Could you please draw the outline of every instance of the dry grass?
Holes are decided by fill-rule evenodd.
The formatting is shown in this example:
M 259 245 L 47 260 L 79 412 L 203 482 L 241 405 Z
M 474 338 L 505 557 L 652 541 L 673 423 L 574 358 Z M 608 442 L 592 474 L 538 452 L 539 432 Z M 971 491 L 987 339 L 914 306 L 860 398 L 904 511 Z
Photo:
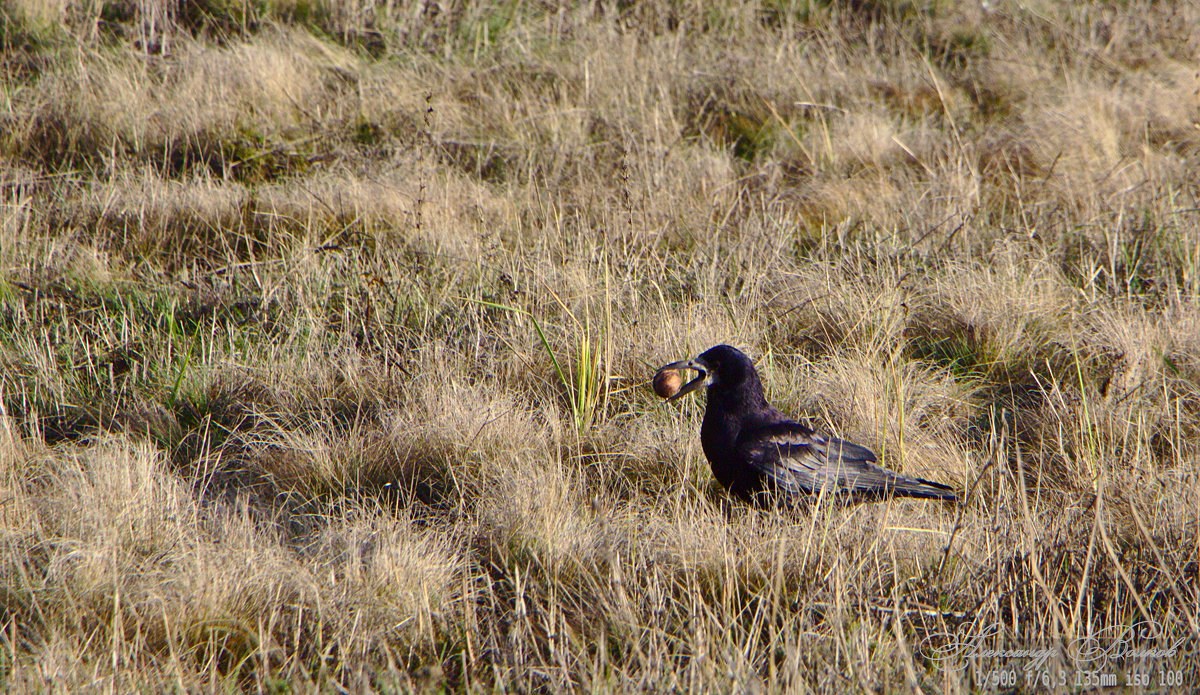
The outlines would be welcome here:
M 0 675 L 6 690 L 728 691 L 994 691 L 987 669 L 1026 662 L 985 658 L 967 669 L 945 669 L 921 646 L 941 633 L 984 634 L 983 648 L 1054 648 L 1151 618 L 1181 650 L 1160 660 L 1111 662 L 1122 682 L 1141 667 L 1155 688 L 1197 686 L 1200 528 L 1200 99 L 1200 11 L 1188 3 L 843 2 L 447 3 L 6 0 L 0 6 Z M 961 507 L 909 501 L 781 512 L 746 509 L 715 488 L 697 440 L 702 399 L 667 407 L 644 387 L 654 367 L 721 342 L 742 346 L 759 361 L 771 398 L 786 411 L 880 451 L 888 466 L 963 489 Z M 1048 667 L 1079 670 L 1062 650 Z

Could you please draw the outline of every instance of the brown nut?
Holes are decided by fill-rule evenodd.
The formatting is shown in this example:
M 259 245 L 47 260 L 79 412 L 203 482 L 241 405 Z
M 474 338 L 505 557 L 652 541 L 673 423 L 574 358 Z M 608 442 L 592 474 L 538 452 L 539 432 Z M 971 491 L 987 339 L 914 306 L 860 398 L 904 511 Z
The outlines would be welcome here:
M 668 398 L 678 393 L 682 387 L 683 381 L 682 375 L 679 370 L 669 369 L 660 369 L 656 374 L 653 380 L 653 388 L 656 394 L 663 398 Z

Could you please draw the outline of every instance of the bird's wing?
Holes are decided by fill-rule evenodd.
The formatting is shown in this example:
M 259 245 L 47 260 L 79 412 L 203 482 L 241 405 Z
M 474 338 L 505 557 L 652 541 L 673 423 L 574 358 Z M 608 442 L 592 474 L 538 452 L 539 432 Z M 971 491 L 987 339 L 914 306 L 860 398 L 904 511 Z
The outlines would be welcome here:
M 954 495 L 947 486 L 917 478 L 906 477 L 875 465 L 876 455 L 865 447 L 813 432 L 798 423 L 781 423 L 764 427 L 743 437 L 738 447 L 738 459 L 757 470 L 768 484 L 793 496 L 816 493 L 825 490 L 860 497 L 884 497 L 892 495 L 953 499 Z

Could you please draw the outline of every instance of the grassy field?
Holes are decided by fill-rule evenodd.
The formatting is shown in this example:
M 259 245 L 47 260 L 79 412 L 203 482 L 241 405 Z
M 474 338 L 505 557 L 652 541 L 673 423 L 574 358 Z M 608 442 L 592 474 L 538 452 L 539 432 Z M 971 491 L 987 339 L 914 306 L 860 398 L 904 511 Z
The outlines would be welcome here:
M 274 0 L 0 0 L 0 682 L 5 690 L 728 692 L 1030 691 L 1044 677 L 1068 692 L 1116 683 L 1185 691 L 1200 684 L 1200 8 L 1192 2 L 1009 0 L 660 0 L 649 2 Z M 805 422 L 877 450 L 886 466 L 961 489 L 961 505 L 913 501 L 761 511 L 728 499 L 713 481 L 697 437 L 704 398 L 665 405 L 646 386 L 655 368 L 725 341 L 756 358 L 773 403 Z M 1091 637 L 1111 649 L 1126 627 L 1150 620 L 1157 629 L 1125 643 L 1170 654 L 1087 660 L 1075 648 Z M 1047 660 L 954 651 L 964 641 L 984 650 L 1050 649 Z

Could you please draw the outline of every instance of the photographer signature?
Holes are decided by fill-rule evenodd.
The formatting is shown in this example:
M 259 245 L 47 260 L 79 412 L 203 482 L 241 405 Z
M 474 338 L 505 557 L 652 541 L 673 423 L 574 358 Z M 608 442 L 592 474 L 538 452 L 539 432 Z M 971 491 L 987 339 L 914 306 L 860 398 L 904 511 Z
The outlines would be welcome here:
M 1072 642 L 1068 647 L 1068 655 L 1075 664 L 1093 664 L 1100 669 L 1106 666 L 1112 661 L 1125 660 L 1156 660 L 1175 656 L 1180 646 L 1186 641 L 1186 637 L 1162 647 L 1146 645 L 1161 643 L 1165 637 L 1163 627 L 1153 620 L 1146 620 L 1126 626 L 1115 626 L 1103 629 L 1094 636 L 1080 638 Z
M 1164 640 L 1164 630 L 1156 621 L 1146 620 L 1126 626 L 1116 626 L 1103 629 L 1092 635 L 1077 639 L 1064 646 L 1065 656 L 1077 667 L 1103 669 L 1112 661 L 1140 659 L 1149 660 L 1173 657 L 1186 638 L 1163 646 L 1158 645 Z M 1025 670 L 1043 670 L 1058 650 L 1051 648 L 990 648 L 983 646 L 1002 633 L 1002 624 L 996 623 L 973 632 L 971 625 L 964 625 L 956 633 L 944 632 L 931 634 L 922 641 L 918 648 L 919 653 L 945 667 L 957 670 L 965 668 L 966 660 L 974 658 L 1026 659 Z

